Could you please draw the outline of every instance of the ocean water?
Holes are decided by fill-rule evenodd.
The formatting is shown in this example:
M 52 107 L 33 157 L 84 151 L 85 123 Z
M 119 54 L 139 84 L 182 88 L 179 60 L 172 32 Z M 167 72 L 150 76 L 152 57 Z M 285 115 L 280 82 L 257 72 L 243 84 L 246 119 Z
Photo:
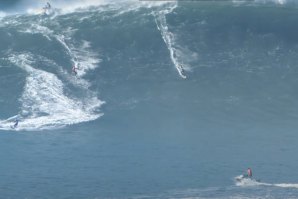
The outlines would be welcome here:
M 9 199 L 61 198 L 82 199 L 169 199 L 251 199 L 260 198 L 273 199 L 298 198 L 297 156 L 298 84 L 298 4 L 294 1 L 277 0 L 263 1 L 220 1 L 174 2 L 106 1 L 102 3 L 95 1 L 77 3 L 72 7 L 65 4 L 53 4 L 54 11 L 44 16 L 39 8 L 29 6 L 24 12 L 9 13 L 13 10 L 0 12 L 0 159 L 0 198 Z M 261 181 L 247 180 L 237 184 L 234 178 L 244 173 L 248 166 L 252 169 L 254 178 Z M 70 73 L 73 65 L 78 66 L 77 75 Z M 15 129 L 11 128 L 17 117 L 20 124 Z

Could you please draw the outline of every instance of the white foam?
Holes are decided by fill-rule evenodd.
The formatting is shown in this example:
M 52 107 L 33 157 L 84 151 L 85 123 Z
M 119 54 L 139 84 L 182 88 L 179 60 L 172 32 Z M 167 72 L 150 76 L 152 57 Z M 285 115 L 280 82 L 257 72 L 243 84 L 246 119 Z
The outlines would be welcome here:
M 272 184 L 275 186 L 285 188 L 297 188 L 298 190 L 298 184 L 286 183 L 283 183 L 279 184 Z
M 271 2 L 282 5 L 288 2 L 286 1 L 288 0 L 255 0 L 256 3 L 266 3 Z
M 237 186 L 247 187 L 248 186 L 261 186 L 259 185 L 266 186 L 273 186 L 283 188 L 297 188 L 298 190 L 298 184 L 294 183 L 279 183 L 275 184 L 262 182 L 259 182 L 253 179 L 247 178 L 243 178 L 243 175 L 241 175 L 236 177 L 235 178 L 235 182 Z M 241 181 L 236 180 L 238 179 L 241 179 Z
M 257 182 L 256 180 L 249 178 L 243 178 L 243 175 L 242 175 L 235 177 L 235 181 L 237 186 L 252 186 L 263 185 L 264 183 Z M 240 181 L 236 179 L 241 179 Z
M 32 34 L 41 34 L 49 40 L 56 39 L 64 48 L 66 52 L 70 58 L 70 60 L 75 66 L 79 68 L 77 71 L 78 75 L 77 76 L 81 77 L 85 75 L 88 71 L 96 68 L 101 61 L 98 57 L 98 54 L 92 51 L 90 42 L 84 40 L 73 42 L 72 36 L 77 30 L 69 27 L 64 30 L 61 34 L 55 34 L 54 31 L 45 26 L 41 25 L 40 21 L 35 23 L 28 24 L 27 26 L 22 24 L 17 20 L 15 19 L 11 21 L 7 21 L 9 25 L 17 26 L 21 26 L 17 28 L 20 32 Z M 76 82 L 78 82 L 81 84 L 87 85 L 89 84 L 85 81 L 80 80 Z M 70 71 L 73 66 L 69 66 Z
M 64 35 L 57 35 L 56 38 L 64 47 L 71 58 L 71 60 L 76 67 L 78 68 L 77 72 L 79 77 L 80 76 L 84 76 L 87 72 L 88 71 L 96 68 L 101 60 L 97 58 L 97 54 L 91 50 L 91 47 L 90 42 L 84 40 L 79 43 L 77 48 L 72 42 L 71 44 L 71 37 L 69 36 L 65 37 Z
M 25 25 L 25 30 L 23 30 L 24 26 L 19 27 L 19 31 L 31 34 L 41 34 L 49 40 L 55 39 L 62 45 L 65 50 L 65 52 L 69 57 L 73 65 L 74 65 L 80 68 L 77 71 L 78 75 L 76 76 L 80 77 L 84 76 L 88 71 L 96 68 L 101 60 L 99 59 L 97 54 L 91 50 L 91 46 L 90 42 L 84 40 L 74 43 L 72 36 L 77 30 L 70 27 L 66 27 L 64 31 L 57 35 L 52 30 L 45 26 L 40 25 L 40 23 L 32 23 L 28 29 Z M 90 83 L 82 78 L 75 78 L 71 75 L 71 71 L 72 65 L 69 65 L 66 71 L 61 68 L 61 72 L 67 80 L 73 84 L 87 89 L 90 85 Z M 52 63 L 52 65 L 56 63 Z
M 40 15 L 44 14 L 44 10 L 41 8 L 29 8 L 25 11 L 29 14 L 34 15 Z
M 61 9 L 61 13 L 65 14 L 77 11 L 81 9 L 85 9 L 90 7 L 93 6 L 114 5 L 118 8 L 120 4 L 122 6 L 120 6 L 123 10 L 127 10 L 124 8 L 129 4 L 132 6 L 129 6 L 129 11 L 132 7 L 135 9 L 137 9 L 141 7 L 145 7 L 150 8 L 163 5 L 169 3 L 165 1 L 150 1 L 130 0 L 117 0 L 117 3 L 113 0 L 72 0 L 71 4 L 67 1 L 56 0 L 52 0 L 52 6 Z
M 4 13 L 6 12 L 0 11 L 0 18 L 2 18 L 6 16 L 8 14 Z
M 107 3 L 107 1 L 105 0 L 75 0 L 71 1 L 71 4 L 69 1 L 57 0 L 50 0 L 52 1 L 48 1 L 49 2 L 51 3 L 52 8 L 55 12 L 59 12 L 61 14 L 65 14 L 74 12 L 78 10 L 79 9 L 83 9 L 87 8 L 91 6 L 97 6 L 102 5 Z M 37 1 L 31 0 L 31 2 L 27 0 L 22 0 L 24 1 L 19 4 L 19 7 L 25 7 L 28 14 L 39 15 L 44 14 L 44 10 L 43 8 L 46 4 L 47 1 L 43 1 L 35 2 Z
M 97 54 L 90 50 L 91 46 L 90 47 L 90 42 L 86 41 L 83 40 L 79 48 L 75 48 L 73 49 L 74 55 L 76 58 L 74 61 L 78 67 L 78 75 L 80 76 L 85 75 L 87 71 L 94 69 L 99 65 L 97 64 L 101 61 L 97 58 Z
M 66 49 L 69 56 L 72 56 L 72 54 L 71 50 L 68 46 L 65 41 L 65 36 L 63 35 L 57 35 L 55 36 L 56 38 L 64 47 Z
M 73 99 L 65 95 L 63 91 L 63 83 L 54 74 L 33 68 L 31 65 L 33 62 L 33 56 L 29 54 L 21 54 L 9 57 L 10 61 L 24 69 L 28 74 L 24 88 L 24 91 L 20 100 L 21 104 L 22 104 L 19 125 L 16 130 L 36 130 L 57 128 L 72 124 L 94 120 L 98 118 L 102 115 L 98 110 L 102 103 L 97 97 L 77 99 Z M 0 121 L 0 128 L 10 130 L 11 120 L 9 117 L 9 119 Z
M 51 37 L 53 33 L 53 31 L 46 27 L 39 24 L 33 23 L 29 25 L 31 26 L 29 27 L 25 27 L 25 29 L 24 30 L 20 28 L 19 27 L 19 32 L 27 33 L 32 34 L 41 34 L 49 40 L 51 40 L 50 36 Z
M 269 3 L 270 4 L 274 3 L 278 5 L 284 5 L 288 3 L 297 3 L 297 0 L 258 0 L 246 1 L 232 0 L 233 3 L 238 4 L 240 5 L 244 3 L 257 4 L 265 4 Z

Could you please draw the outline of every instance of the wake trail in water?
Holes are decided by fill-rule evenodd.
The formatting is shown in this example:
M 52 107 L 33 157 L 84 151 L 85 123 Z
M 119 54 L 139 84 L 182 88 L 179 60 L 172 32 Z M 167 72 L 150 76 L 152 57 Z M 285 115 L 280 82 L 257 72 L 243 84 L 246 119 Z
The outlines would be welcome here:
M 235 182 L 236 186 L 244 187 L 251 186 L 270 186 L 284 188 L 293 188 L 298 189 L 298 184 L 294 183 L 270 183 L 260 182 L 253 179 L 248 178 L 244 178 L 240 181 L 237 181 L 236 179 L 242 178 L 240 177 L 242 176 L 238 176 L 236 177 L 235 178 Z
M 155 15 L 155 21 L 157 25 L 157 27 L 161 33 L 163 39 L 170 53 L 170 57 L 177 70 L 179 74 L 182 78 L 186 79 L 186 75 L 184 73 L 185 69 L 182 63 L 182 61 L 180 61 L 178 57 L 179 51 L 176 47 L 175 49 L 174 40 L 174 34 L 170 32 L 168 27 L 166 19 L 166 15 L 172 12 L 177 6 L 177 4 L 173 4 L 175 5 L 165 10 L 161 10 L 156 12 Z

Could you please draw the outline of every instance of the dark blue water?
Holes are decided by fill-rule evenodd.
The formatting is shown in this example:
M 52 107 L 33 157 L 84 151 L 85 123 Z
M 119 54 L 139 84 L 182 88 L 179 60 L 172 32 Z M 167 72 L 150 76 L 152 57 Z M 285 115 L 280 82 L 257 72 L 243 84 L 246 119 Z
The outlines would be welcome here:
M 43 15 L 40 9 L 34 9 L 27 14 L 10 15 L 1 18 L 0 31 L 0 95 L 0 158 L 0 198 L 185 198 L 298 198 L 298 181 L 295 172 L 298 165 L 296 154 L 298 150 L 297 141 L 298 97 L 297 92 L 298 22 L 297 5 L 293 2 L 277 1 L 259 2 L 191 2 L 149 3 L 133 2 L 109 3 L 77 10 L 58 8 L 48 15 Z M 255 180 L 236 183 L 234 178 L 244 173 L 247 167 L 252 167 Z M 10 127 L 19 119 L 19 125 L 14 129 Z M 76 67 L 77 75 L 71 72 L 72 66 Z

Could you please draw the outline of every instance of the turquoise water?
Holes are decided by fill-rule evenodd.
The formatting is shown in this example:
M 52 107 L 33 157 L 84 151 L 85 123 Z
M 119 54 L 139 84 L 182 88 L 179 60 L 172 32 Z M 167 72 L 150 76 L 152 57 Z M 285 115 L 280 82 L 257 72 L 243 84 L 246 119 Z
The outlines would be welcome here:
M 295 172 L 298 165 L 296 154 L 298 150 L 297 141 L 298 97 L 297 93 L 298 17 L 296 4 L 289 2 L 282 4 L 271 1 L 234 3 L 230 2 L 193 2 L 143 3 L 133 2 L 109 3 L 76 10 L 68 10 L 62 7 L 47 16 L 40 14 L 40 10 L 32 10 L 28 13 L 11 15 L 1 18 L 0 31 L 0 95 L 0 158 L 0 194 L 2 198 L 171 198 L 229 198 L 298 198 L 298 181 Z M 245 171 L 250 166 L 255 178 L 262 182 L 250 180 L 237 184 L 234 179 Z M 70 72 L 73 65 L 78 66 L 77 77 Z M 20 120 L 18 128 L 11 129 L 16 117 Z

